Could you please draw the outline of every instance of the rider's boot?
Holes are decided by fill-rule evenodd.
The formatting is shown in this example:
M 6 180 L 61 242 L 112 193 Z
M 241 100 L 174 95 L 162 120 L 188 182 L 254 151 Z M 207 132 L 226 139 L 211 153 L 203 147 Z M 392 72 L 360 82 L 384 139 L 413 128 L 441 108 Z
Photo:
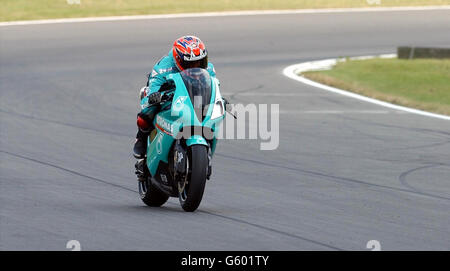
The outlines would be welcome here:
M 134 145 L 133 152 L 134 157 L 137 159 L 141 159 L 145 158 L 146 153 L 147 149 L 147 140 L 149 133 L 150 132 L 144 132 L 139 129 L 136 136 L 136 141 Z

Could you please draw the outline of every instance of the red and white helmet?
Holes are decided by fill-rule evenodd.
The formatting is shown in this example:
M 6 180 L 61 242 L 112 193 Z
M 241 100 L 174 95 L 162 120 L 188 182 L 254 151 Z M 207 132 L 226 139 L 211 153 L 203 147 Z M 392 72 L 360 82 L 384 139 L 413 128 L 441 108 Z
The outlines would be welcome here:
M 208 60 L 207 51 L 204 43 L 198 38 L 194 36 L 183 36 L 175 41 L 173 45 L 173 56 L 180 71 L 191 68 L 201 68 L 206 69 L 208 65 Z

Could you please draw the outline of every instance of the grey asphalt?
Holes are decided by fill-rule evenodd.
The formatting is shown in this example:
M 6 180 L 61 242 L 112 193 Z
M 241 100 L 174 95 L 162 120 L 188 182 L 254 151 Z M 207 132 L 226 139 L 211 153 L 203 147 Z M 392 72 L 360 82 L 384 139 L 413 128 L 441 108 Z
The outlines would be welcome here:
M 82 250 L 366 250 L 368 240 L 379 240 L 382 250 L 450 250 L 450 122 L 388 109 L 310 87 L 281 75 L 283 67 L 299 62 L 333 57 L 393 53 L 398 45 L 450 46 L 450 10 L 396 12 L 280 15 L 123 21 L 0 27 L 0 250 L 65 250 L 68 240 L 79 240 Z M 235 103 L 280 104 L 280 145 L 275 151 L 260 151 L 258 140 L 225 140 L 220 142 L 214 162 L 212 179 L 207 185 L 204 198 L 197 213 L 184 213 L 174 197 L 161 208 L 145 207 L 138 197 L 131 150 L 136 130 L 135 120 L 138 109 L 138 91 L 154 63 L 167 52 L 174 39 L 186 33 L 196 34 L 205 41 L 222 84 L 222 90 Z

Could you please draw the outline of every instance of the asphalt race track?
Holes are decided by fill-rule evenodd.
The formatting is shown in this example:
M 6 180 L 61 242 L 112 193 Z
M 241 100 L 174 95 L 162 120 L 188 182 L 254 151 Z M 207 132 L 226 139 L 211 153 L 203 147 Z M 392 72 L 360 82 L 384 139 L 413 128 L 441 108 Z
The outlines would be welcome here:
M 79 240 L 82 250 L 366 250 L 368 240 L 379 240 L 382 250 L 450 250 L 450 122 L 393 110 L 313 88 L 283 76 L 282 71 L 286 66 L 305 61 L 336 57 L 393 53 L 399 45 L 450 46 L 450 10 L 430 11 L 243 16 L 12 26 L 0 28 L 0 179 L 0 250 L 66 250 L 68 240 Z M 184 213 L 175 197 L 161 208 L 148 208 L 139 200 L 131 150 L 136 130 L 135 120 L 138 109 L 138 91 L 155 62 L 168 51 L 174 39 L 185 34 L 197 34 L 206 44 L 222 84 L 222 91 L 233 103 L 280 104 L 280 145 L 275 151 L 260 151 L 258 140 L 225 140 L 220 143 L 213 164 L 213 179 L 208 182 L 202 204 L 196 213 Z

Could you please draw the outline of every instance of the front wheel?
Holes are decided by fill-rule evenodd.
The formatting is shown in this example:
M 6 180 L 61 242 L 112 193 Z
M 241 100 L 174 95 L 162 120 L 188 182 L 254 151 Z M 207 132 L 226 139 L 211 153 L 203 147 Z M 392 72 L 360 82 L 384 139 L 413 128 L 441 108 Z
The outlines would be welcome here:
M 192 212 L 196 210 L 200 204 L 203 196 L 207 176 L 208 162 L 208 156 L 207 147 L 203 145 L 192 145 L 188 150 L 188 157 L 186 165 L 188 174 L 187 174 L 186 178 L 178 183 L 178 187 L 179 199 L 181 205 L 184 211 L 188 212 Z

